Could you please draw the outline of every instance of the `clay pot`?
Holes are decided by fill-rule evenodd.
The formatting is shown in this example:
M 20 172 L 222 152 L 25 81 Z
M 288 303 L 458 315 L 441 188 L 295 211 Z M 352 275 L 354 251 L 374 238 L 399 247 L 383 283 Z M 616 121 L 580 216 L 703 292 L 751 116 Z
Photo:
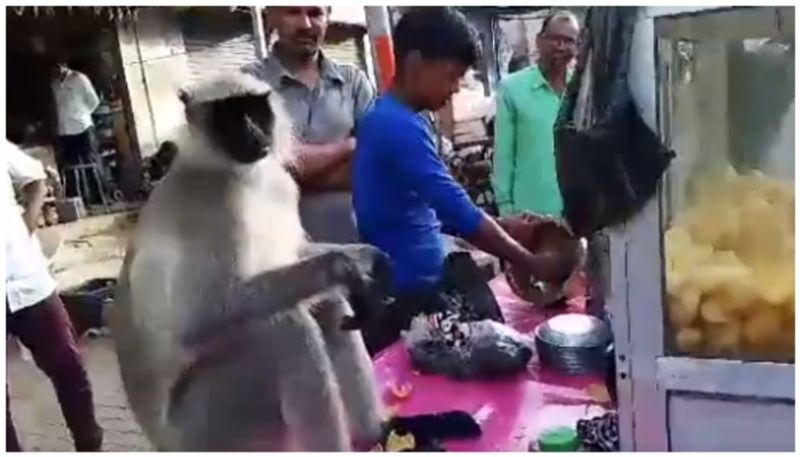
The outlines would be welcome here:
M 541 219 L 537 216 L 527 215 L 516 221 L 512 221 L 502 224 L 507 232 L 517 241 L 534 254 L 553 253 L 564 258 L 564 263 L 569 269 L 561 276 L 570 278 L 576 274 L 580 269 L 582 254 L 575 255 L 576 251 L 580 253 L 585 249 L 580 239 L 576 239 L 566 223 L 556 219 Z M 547 306 L 555 304 L 565 297 L 565 286 L 569 279 L 565 283 L 557 284 L 543 282 L 531 277 L 527 272 L 508 265 L 504 265 L 505 276 L 513 292 L 522 299 L 538 306 Z

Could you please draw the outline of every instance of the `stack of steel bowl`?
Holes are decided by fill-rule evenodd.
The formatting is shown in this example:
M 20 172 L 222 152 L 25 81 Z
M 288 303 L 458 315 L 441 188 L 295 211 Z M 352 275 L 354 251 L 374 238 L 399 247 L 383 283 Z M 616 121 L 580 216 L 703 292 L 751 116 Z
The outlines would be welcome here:
M 605 374 L 608 362 L 608 352 L 613 339 L 607 324 L 603 321 L 593 316 L 581 314 L 564 314 L 552 318 L 541 324 L 535 329 L 535 340 L 539 361 L 543 366 L 567 375 L 592 375 Z

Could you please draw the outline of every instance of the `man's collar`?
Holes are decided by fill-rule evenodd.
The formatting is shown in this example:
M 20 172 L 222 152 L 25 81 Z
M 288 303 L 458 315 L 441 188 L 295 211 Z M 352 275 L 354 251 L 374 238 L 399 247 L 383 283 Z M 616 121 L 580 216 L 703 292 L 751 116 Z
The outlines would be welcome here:
M 320 50 L 319 53 L 320 70 L 323 77 L 327 79 L 334 80 L 340 83 L 344 83 L 345 79 L 341 73 L 338 65 L 331 60 L 326 57 L 322 50 Z
M 345 81 L 338 67 L 338 65 L 325 56 L 324 52 L 321 49 L 318 53 L 318 60 L 320 68 L 320 76 L 324 79 L 335 81 L 339 83 L 344 83 Z M 271 52 L 266 58 L 264 63 L 272 71 L 279 75 L 281 81 L 287 78 L 296 81 L 296 77 L 285 67 L 276 54 Z
M 530 76 L 533 89 L 538 89 L 542 86 L 548 84 L 541 71 L 539 67 L 538 62 L 530 66 Z
M 268 74 L 275 78 L 275 81 L 280 81 L 286 78 L 293 79 L 292 75 L 286 69 L 282 64 L 278 58 L 272 52 L 262 61 L 264 68 Z
M 537 62 L 530 66 L 530 75 L 532 87 L 535 89 L 539 89 L 543 86 L 549 87 L 549 83 L 544 76 Z M 568 68 L 565 76 L 567 85 L 572 78 L 574 72 L 572 68 Z

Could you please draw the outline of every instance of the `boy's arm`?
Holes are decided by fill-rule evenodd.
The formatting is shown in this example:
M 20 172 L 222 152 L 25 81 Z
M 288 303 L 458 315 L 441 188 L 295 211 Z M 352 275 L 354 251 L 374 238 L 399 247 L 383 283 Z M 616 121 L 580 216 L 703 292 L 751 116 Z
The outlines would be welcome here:
M 453 229 L 457 235 L 463 237 L 471 235 L 478 227 L 482 218 L 482 211 L 473 204 L 466 192 L 452 177 L 437 152 L 435 141 L 423 123 L 405 119 L 399 120 L 392 119 L 392 124 L 384 128 L 387 134 L 387 144 L 392 144 L 389 162 L 407 189 L 413 190 L 429 203 L 436 212 L 441 222 Z
M 422 127 L 398 122 L 391 131 L 390 140 L 395 145 L 392 149 L 401 153 L 391 155 L 397 173 L 409 188 L 413 190 L 430 203 L 441 221 L 455 230 L 457 234 L 481 250 L 529 270 L 534 276 L 547 280 L 561 281 L 560 273 L 563 269 L 559 263 L 559 259 L 549 256 L 532 254 L 507 234 L 495 220 L 473 204 L 466 192 L 451 176 L 438 156 L 432 137 Z
M 493 160 L 492 185 L 494 189 L 497 205 L 501 216 L 506 216 L 513 213 L 512 187 L 515 163 L 515 119 L 513 107 L 506 93 L 507 89 L 501 86 L 497 95 L 497 105 L 495 123 L 495 148 Z

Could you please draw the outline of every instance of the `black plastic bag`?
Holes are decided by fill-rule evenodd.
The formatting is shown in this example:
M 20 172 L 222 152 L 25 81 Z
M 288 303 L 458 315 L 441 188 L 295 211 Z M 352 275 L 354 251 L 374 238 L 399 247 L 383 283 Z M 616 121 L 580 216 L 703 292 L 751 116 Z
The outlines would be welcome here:
M 628 86 L 630 52 L 637 13 L 637 7 L 591 7 L 587 13 L 582 43 L 575 74 L 567 89 L 565 100 L 555 127 L 555 138 L 558 176 L 564 203 L 565 217 L 578 236 L 586 236 L 600 229 L 624 223 L 644 207 L 657 190 L 659 181 L 674 155 L 645 123 L 638 110 Z
M 473 379 L 490 378 L 513 375 L 524 370 L 533 354 L 533 342 L 504 324 L 504 320 L 497 301 L 482 272 L 468 251 L 456 249 L 446 257 L 443 277 L 430 306 L 412 319 L 409 330 L 403 335 L 413 366 L 424 373 L 439 374 L 458 379 Z
M 438 315 L 419 315 L 412 320 L 411 327 L 403 336 L 413 367 L 423 373 L 437 374 L 456 379 L 488 379 L 514 375 L 524 371 L 534 354 L 533 343 L 530 339 L 505 325 L 489 319 L 480 321 L 462 321 L 459 316 L 442 313 Z

